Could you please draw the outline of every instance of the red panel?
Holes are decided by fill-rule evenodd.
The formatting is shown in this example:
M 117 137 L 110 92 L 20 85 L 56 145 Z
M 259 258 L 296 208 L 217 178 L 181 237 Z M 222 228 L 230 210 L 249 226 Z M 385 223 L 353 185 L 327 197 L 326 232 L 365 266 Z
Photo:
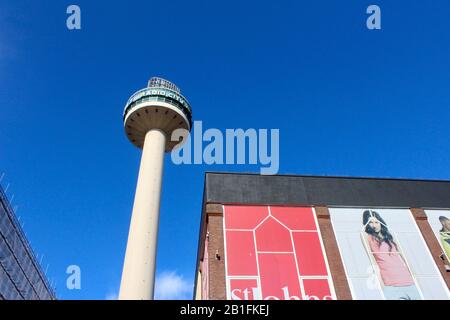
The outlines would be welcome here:
M 332 299 L 327 279 L 304 279 L 301 283 L 298 276 L 328 276 L 325 260 L 312 208 L 270 207 L 272 217 L 268 216 L 269 211 L 267 206 L 225 206 L 224 216 L 226 248 L 226 255 L 227 277 L 240 276 L 244 279 L 229 279 L 230 296 L 232 299 L 251 300 L 256 298 L 271 299 L 302 299 L 302 283 L 308 299 Z M 262 288 L 258 288 L 258 280 L 247 278 L 251 276 L 258 277 Z M 228 229 L 245 230 L 255 230 L 251 231 L 232 231 Z M 307 232 L 295 232 L 295 230 L 307 230 Z M 259 264 L 259 278 L 258 275 L 258 267 L 257 260 Z M 256 249 L 255 242 L 254 233 L 256 238 Z
M 305 279 L 304 281 L 303 279 L 303 284 L 306 296 L 305 299 L 314 300 L 331 300 L 332 298 L 328 282 L 326 279 Z
M 268 206 L 225 206 L 224 212 L 225 216 L 225 229 L 254 229 L 264 218 L 268 216 Z
M 299 268 L 299 272 L 301 276 L 327 276 L 327 271 L 323 255 L 319 237 L 317 232 L 293 232 L 293 236 L 295 251 Z
M 295 260 L 293 254 L 258 254 L 262 295 L 262 299 L 269 299 L 290 300 L 301 299 L 301 293 L 299 281 L 296 268 Z
M 246 276 L 250 275 L 254 276 L 258 276 L 253 233 L 252 231 L 226 231 L 226 245 L 227 249 L 226 256 L 228 275 L 233 276 Z
M 274 219 L 270 217 L 262 223 L 263 224 L 256 229 L 256 234 L 257 250 L 260 251 L 283 252 L 292 252 L 292 242 L 289 231 Z
M 231 300 L 257 300 L 259 297 L 259 290 L 256 279 L 230 279 L 230 296 Z
M 270 207 L 270 211 L 272 215 L 286 225 L 289 229 L 294 230 L 317 230 L 313 212 L 311 208 L 305 207 Z

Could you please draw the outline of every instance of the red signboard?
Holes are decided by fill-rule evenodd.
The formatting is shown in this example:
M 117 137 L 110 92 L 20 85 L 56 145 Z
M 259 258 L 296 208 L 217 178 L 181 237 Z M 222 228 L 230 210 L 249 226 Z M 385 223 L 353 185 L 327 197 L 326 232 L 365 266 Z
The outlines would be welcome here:
M 335 298 L 333 287 L 315 215 L 312 208 L 302 207 L 244 206 L 224 206 L 224 214 L 227 290 L 227 298 L 235 300 L 257 300 L 262 299 L 271 300 L 304 300 L 309 299 L 318 300 Z

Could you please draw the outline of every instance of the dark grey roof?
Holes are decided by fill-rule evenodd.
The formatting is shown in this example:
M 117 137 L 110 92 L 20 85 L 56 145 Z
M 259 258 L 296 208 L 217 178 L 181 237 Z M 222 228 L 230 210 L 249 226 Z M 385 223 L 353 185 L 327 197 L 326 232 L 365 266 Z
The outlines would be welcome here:
M 450 180 L 428 180 L 406 179 L 314 176 L 278 175 L 271 176 L 255 174 L 217 173 L 206 173 L 205 182 L 205 202 L 210 203 L 221 203 L 301 205 L 351 206 L 376 207 L 405 207 L 428 208 L 450 208 Z

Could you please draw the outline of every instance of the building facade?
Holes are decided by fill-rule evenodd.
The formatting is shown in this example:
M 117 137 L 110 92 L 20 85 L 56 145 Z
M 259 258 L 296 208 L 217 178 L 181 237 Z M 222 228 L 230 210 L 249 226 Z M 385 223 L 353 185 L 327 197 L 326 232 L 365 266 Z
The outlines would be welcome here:
M 48 282 L 18 222 L 3 190 L 0 185 L 0 300 L 55 300 L 55 294 Z
M 248 174 L 207 173 L 205 179 L 203 206 L 198 250 L 196 280 L 194 295 L 196 299 L 267 300 L 421 300 L 425 299 L 450 300 L 450 181 L 303 176 L 284 175 L 268 176 Z

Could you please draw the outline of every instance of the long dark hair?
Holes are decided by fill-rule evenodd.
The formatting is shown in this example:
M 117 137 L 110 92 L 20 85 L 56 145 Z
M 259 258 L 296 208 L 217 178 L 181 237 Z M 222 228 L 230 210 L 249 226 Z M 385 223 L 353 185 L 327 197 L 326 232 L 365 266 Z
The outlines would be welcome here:
M 386 223 L 383 219 L 378 212 L 371 210 L 365 210 L 363 213 L 363 224 L 365 227 L 365 232 L 370 235 L 374 237 L 378 243 L 379 247 L 385 241 L 389 247 L 389 251 L 392 251 L 393 246 L 398 251 L 397 245 L 394 240 L 393 237 L 389 231 Z M 369 220 L 373 216 L 380 222 L 381 228 L 380 232 L 381 236 L 368 224 Z
M 440 216 L 439 219 L 439 220 L 441 223 L 443 227 L 442 228 L 440 231 L 441 232 L 449 232 L 447 231 L 446 231 L 443 223 L 444 222 L 449 220 L 448 218 L 444 216 Z

